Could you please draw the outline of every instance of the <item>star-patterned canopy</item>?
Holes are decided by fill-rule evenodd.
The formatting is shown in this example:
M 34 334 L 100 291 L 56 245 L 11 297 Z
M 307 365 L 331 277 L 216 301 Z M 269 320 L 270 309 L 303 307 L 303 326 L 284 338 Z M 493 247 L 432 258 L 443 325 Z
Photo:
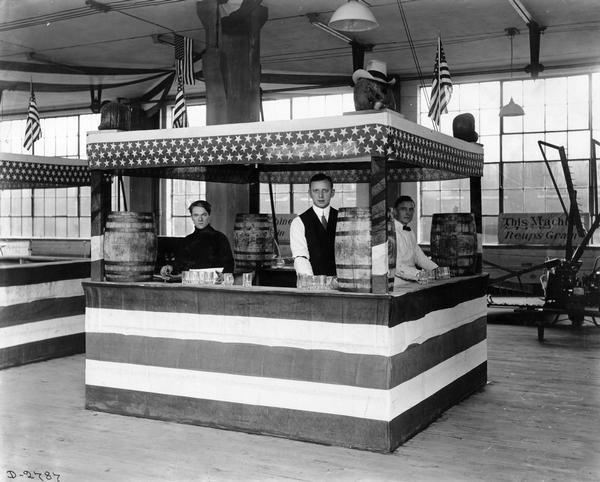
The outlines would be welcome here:
M 372 156 L 386 157 L 390 164 L 390 176 L 402 180 L 445 179 L 483 175 L 483 153 L 480 147 L 429 130 L 403 119 L 399 125 L 388 123 L 380 114 L 376 119 L 381 122 L 348 124 L 348 117 L 329 118 L 314 122 L 314 128 L 301 128 L 309 122 L 282 121 L 275 125 L 270 123 L 245 124 L 245 133 L 235 124 L 220 127 L 217 135 L 209 128 L 147 131 L 141 135 L 131 131 L 126 137 L 107 133 L 99 134 L 88 143 L 87 148 L 90 169 L 107 171 L 145 169 L 152 168 L 159 171 L 163 168 L 175 171 L 179 168 L 205 167 L 256 165 L 259 170 L 271 170 L 269 177 L 276 182 L 306 182 L 311 163 L 332 164 L 334 170 L 345 172 L 344 181 L 368 182 L 368 173 L 360 174 L 364 168 L 357 168 L 357 161 L 368 162 Z M 294 174 L 285 174 L 293 166 L 297 167 Z M 369 115 L 360 115 L 356 119 L 364 120 Z M 201 178 L 204 170 L 198 169 Z M 268 176 L 261 173 L 261 180 Z M 297 166 L 306 166 L 298 171 Z
M 0 153 L 0 189 L 44 188 L 90 186 L 90 169 L 84 162 L 77 159 L 69 159 L 4 153 Z

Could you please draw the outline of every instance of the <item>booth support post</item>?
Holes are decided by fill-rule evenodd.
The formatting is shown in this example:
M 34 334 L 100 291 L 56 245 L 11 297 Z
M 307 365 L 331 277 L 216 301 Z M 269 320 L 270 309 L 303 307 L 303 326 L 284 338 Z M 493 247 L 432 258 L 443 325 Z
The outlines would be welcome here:
M 105 177 L 102 171 L 96 170 L 92 170 L 90 175 L 91 179 L 91 265 L 90 276 L 92 281 L 104 281 L 103 237 L 106 220 L 111 209 L 111 194 L 110 190 L 111 184 Z
M 483 240 L 482 231 L 482 205 L 481 182 L 481 177 L 472 176 L 470 179 L 470 197 L 471 211 L 473 214 L 475 219 L 477 238 L 477 256 L 475 270 L 476 273 L 482 273 L 482 258 L 483 254 L 482 249 Z
M 387 157 L 371 156 L 371 163 L 370 190 L 371 226 L 372 270 L 371 278 L 372 293 L 388 293 L 388 287 L 387 218 Z

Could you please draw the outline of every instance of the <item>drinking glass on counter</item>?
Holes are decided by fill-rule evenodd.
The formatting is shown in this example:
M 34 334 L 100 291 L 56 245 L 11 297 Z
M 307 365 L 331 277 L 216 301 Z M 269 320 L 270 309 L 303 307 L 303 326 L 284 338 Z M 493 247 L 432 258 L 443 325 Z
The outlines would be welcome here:
M 233 273 L 224 273 L 223 276 L 223 285 L 225 285 L 230 286 L 234 284 L 234 277 Z
M 449 267 L 438 267 L 436 270 L 436 278 L 439 279 L 450 279 L 451 276 Z
M 312 291 L 320 291 L 331 290 L 337 288 L 337 282 L 335 276 L 301 274 L 297 274 L 297 282 L 296 286 L 300 289 Z
M 242 286 L 245 287 L 251 287 L 252 285 L 253 278 L 254 274 L 254 272 L 250 272 L 246 273 L 242 273 Z
M 417 273 L 416 280 L 418 284 L 422 285 L 426 285 L 429 283 L 430 275 L 428 270 L 422 270 Z

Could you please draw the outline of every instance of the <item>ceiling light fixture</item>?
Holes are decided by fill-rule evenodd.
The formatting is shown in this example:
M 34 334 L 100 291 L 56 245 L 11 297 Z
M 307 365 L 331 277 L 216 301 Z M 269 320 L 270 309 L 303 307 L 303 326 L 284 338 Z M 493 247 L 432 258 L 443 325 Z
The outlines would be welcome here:
M 355 0 L 350 0 L 342 5 L 335 11 L 330 19 L 328 24 L 331 28 L 342 31 L 357 32 L 369 30 L 379 27 L 379 25 L 368 5 L 363 2 Z
M 509 103 L 504 106 L 500 109 L 499 115 L 500 117 L 523 116 L 524 112 L 523 108 L 516 103 L 515 103 L 511 95 Z M 511 53 L 510 60 L 510 76 L 512 80 L 513 64 L 513 39 L 515 35 L 519 33 L 519 29 L 512 27 L 506 29 L 507 36 L 511 37 L 510 38 L 510 49 Z
M 317 13 L 308 13 L 307 16 L 311 24 L 316 27 L 337 38 L 349 44 L 352 44 L 352 39 L 324 23 L 320 21 Z

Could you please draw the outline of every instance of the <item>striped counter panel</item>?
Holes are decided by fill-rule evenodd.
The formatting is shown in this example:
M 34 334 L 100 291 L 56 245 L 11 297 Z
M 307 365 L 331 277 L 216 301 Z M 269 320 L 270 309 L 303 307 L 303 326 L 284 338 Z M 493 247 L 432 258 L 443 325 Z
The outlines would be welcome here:
M 200 288 L 172 285 L 93 283 L 83 283 L 86 296 L 86 408 L 95 410 L 217 427 L 384 452 L 390 451 L 426 425 L 444 410 L 486 383 L 486 307 L 482 289 L 474 294 L 472 298 L 434 305 L 436 309 L 425 314 L 421 305 L 410 300 L 421 292 L 397 296 L 364 294 L 302 292 L 294 289 L 243 288 L 239 287 Z M 430 288 L 449 299 L 461 282 Z M 472 277 L 482 285 L 483 277 Z
M 82 282 L 90 279 L 90 260 L 85 260 L 66 261 L 22 264 L 0 268 L 0 369 L 48 359 L 85 352 L 85 298 L 82 287 Z

